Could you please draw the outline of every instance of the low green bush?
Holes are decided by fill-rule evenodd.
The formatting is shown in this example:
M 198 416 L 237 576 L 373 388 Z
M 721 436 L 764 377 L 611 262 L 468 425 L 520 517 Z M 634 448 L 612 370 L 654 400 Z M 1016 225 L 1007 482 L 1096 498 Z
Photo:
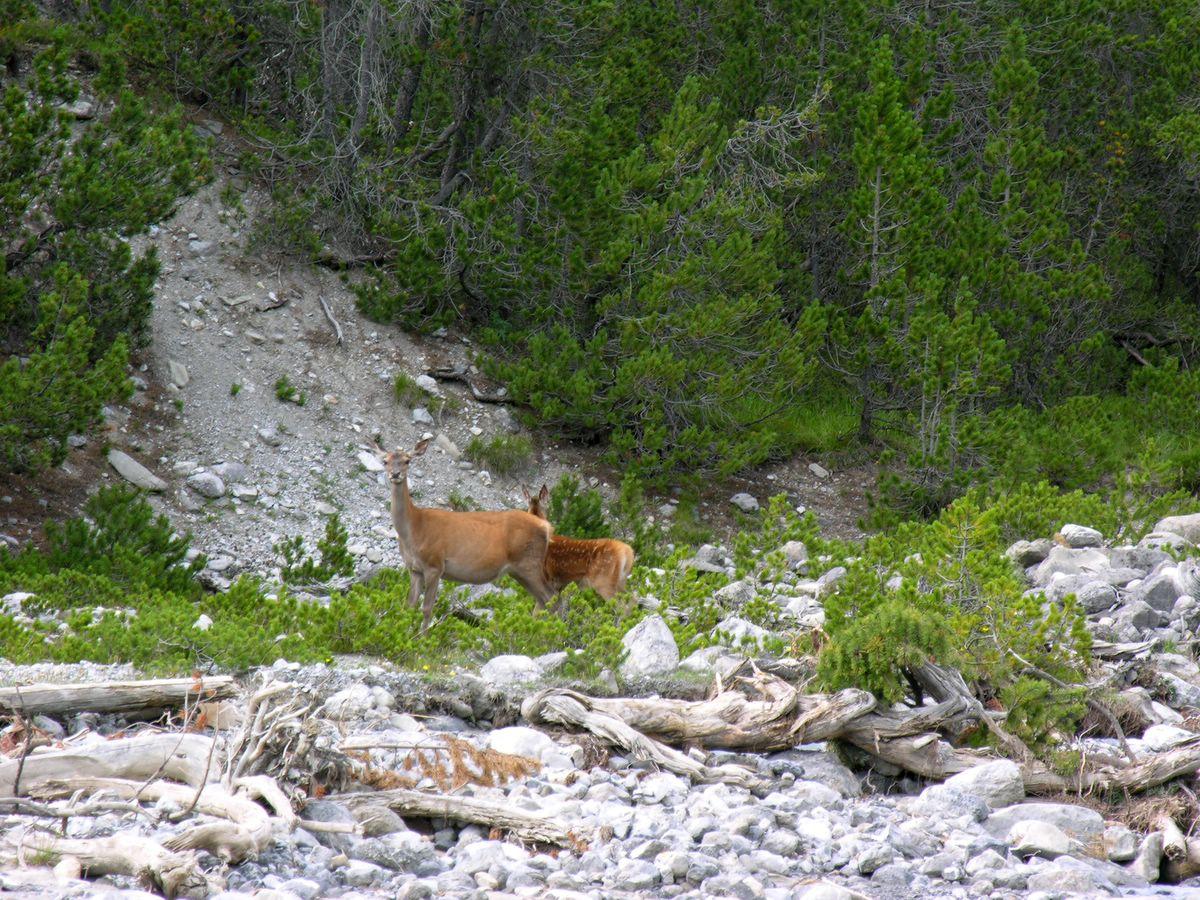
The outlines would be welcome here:
M 480 436 L 473 437 L 464 449 L 464 455 L 477 464 L 497 474 L 504 475 L 513 475 L 529 465 L 533 455 L 532 441 L 524 435 L 496 435 L 487 439 Z

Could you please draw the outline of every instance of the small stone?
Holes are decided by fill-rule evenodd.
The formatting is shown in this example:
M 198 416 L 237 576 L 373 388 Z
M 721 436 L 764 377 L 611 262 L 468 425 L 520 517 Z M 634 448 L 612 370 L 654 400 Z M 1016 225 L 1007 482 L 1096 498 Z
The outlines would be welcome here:
M 1113 862 L 1120 863 L 1129 862 L 1136 857 L 1139 847 L 1138 835 L 1124 825 L 1112 825 L 1105 829 L 1103 837 L 1104 850 L 1108 859 Z
M 384 471 L 384 464 L 377 454 L 364 450 L 357 452 L 357 460 L 367 472 L 380 472 Z
M 806 547 L 801 541 L 788 541 L 782 548 L 782 553 L 787 560 L 789 568 L 794 570 L 799 568 L 808 561 L 808 552 Z
M 1005 555 L 1023 568 L 1027 568 L 1038 564 L 1045 560 L 1053 548 L 1053 543 L 1046 538 L 1033 541 L 1018 541 L 1012 545 L 1005 551 Z
M 944 782 L 946 786 L 981 797 L 994 809 L 1018 802 L 1025 797 L 1024 783 L 1019 767 L 1009 760 L 999 760 L 975 766 L 951 777 Z
M 552 754 L 557 755 L 563 752 L 556 742 L 542 731 L 523 726 L 511 726 L 490 731 L 487 738 L 487 747 L 498 752 L 541 761 L 545 755 Z
M 438 433 L 433 442 L 435 447 L 440 449 L 449 457 L 456 460 L 462 456 L 462 452 L 454 442 L 444 433 Z
M 414 379 L 415 384 L 421 389 L 429 393 L 436 393 L 438 390 L 438 384 L 435 379 L 427 374 L 422 373 Z
M 435 424 L 435 420 L 426 407 L 415 407 L 412 412 L 412 420 L 414 424 L 431 426 Z
M 257 434 L 260 440 L 265 444 L 272 447 L 279 447 L 283 442 L 282 438 L 274 428 L 268 428 L 264 427 L 257 430 Z
M 192 628 L 202 631 L 208 631 L 213 624 L 213 620 L 206 614 L 201 614 L 193 624 Z
M 1154 531 L 1175 534 L 1194 544 L 1200 543 L 1200 512 L 1186 515 L 1171 516 L 1161 519 L 1155 526 Z
M 819 464 L 814 462 L 808 465 L 808 471 L 816 477 L 820 479 L 828 478 L 830 474 L 829 471 Z
M 1052 823 L 1033 820 L 1016 822 L 1007 836 L 1007 841 L 1017 855 L 1022 857 L 1037 856 L 1052 859 L 1069 853 L 1071 849 L 1071 841 L 1065 833 Z
M 487 683 L 499 689 L 508 689 L 537 681 L 542 675 L 541 669 L 532 658 L 522 655 L 501 655 L 491 659 L 480 669 L 480 677 Z
M 863 896 L 841 886 L 827 881 L 822 881 L 803 887 L 794 895 L 797 900 L 858 900 Z
M 186 483 L 194 491 L 202 496 L 212 499 L 221 498 L 226 492 L 226 487 L 221 478 L 212 472 L 199 472 L 188 477 Z
M 210 255 L 214 247 L 214 243 L 211 241 L 193 239 L 188 242 L 188 251 L 190 255 L 197 258 L 201 258 Z
M 759 510 L 760 506 L 756 498 L 749 494 L 744 492 L 740 492 L 733 495 L 730 499 L 731 503 L 745 513 L 750 513 Z
M 714 628 L 712 636 L 730 647 L 761 649 L 770 636 L 767 630 L 744 619 L 736 616 L 730 616 L 723 620 Z
M 1103 535 L 1097 529 L 1075 524 L 1064 524 L 1059 533 L 1068 546 L 1074 549 L 1103 546 Z
M 137 487 L 150 491 L 159 492 L 166 490 L 167 483 L 155 475 L 127 454 L 119 450 L 111 449 L 107 455 L 108 462 L 124 479 Z
M 411 830 L 389 834 L 381 837 L 364 839 L 353 847 L 351 853 L 355 859 L 364 860 L 392 870 L 422 873 L 423 864 L 434 859 L 435 849 L 431 843 Z
M 212 471 L 226 483 L 239 483 L 247 481 L 250 476 L 250 470 L 245 464 L 235 461 L 226 461 L 212 466 Z
M 628 654 L 620 667 L 621 676 L 626 679 L 651 677 L 668 674 L 674 671 L 679 663 L 679 651 L 673 635 L 660 615 L 652 615 L 645 618 L 623 636 L 622 643 Z
M 181 363 L 173 359 L 168 361 L 168 367 L 170 383 L 181 389 L 188 385 L 190 378 L 187 368 Z

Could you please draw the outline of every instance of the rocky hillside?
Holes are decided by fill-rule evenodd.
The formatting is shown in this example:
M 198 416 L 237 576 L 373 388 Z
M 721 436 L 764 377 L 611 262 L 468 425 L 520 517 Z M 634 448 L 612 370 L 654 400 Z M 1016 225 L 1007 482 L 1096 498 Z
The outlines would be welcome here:
M 213 183 L 183 201 L 172 217 L 133 242 L 139 250 L 154 246 L 164 266 L 156 288 L 149 343 L 134 377 L 136 392 L 128 405 L 106 407 L 106 428 L 101 439 L 73 439 L 73 452 L 63 467 L 33 478 L 10 478 L 0 491 L 0 530 L 17 542 L 37 536 L 44 521 L 76 514 L 95 485 L 124 479 L 158 494 L 155 502 L 180 528 L 196 534 L 195 549 L 210 557 L 208 581 L 219 587 L 242 571 L 272 575 L 278 562 L 271 545 L 291 535 L 318 536 L 328 515 L 339 511 L 363 574 L 376 565 L 400 565 L 388 515 L 386 484 L 375 445 L 411 447 L 423 436 L 437 436 L 433 451 L 412 472 L 417 503 L 445 507 L 452 497 L 487 509 L 522 506 L 521 484 L 553 483 L 567 471 L 612 497 L 622 474 L 598 463 L 595 450 L 548 440 L 522 427 L 506 404 L 477 402 L 462 382 L 436 382 L 422 373 L 436 367 L 471 367 L 471 341 L 444 331 L 423 339 L 361 318 L 346 280 L 328 269 L 260 249 L 254 228 L 269 199 L 240 173 L 235 159 L 240 146 L 217 121 L 198 126 L 217 141 L 215 155 L 225 162 Z M 870 472 L 860 468 L 833 472 L 815 460 L 799 458 L 709 489 L 701 506 L 703 523 L 721 533 L 733 525 L 735 512 L 757 508 L 758 500 L 784 491 L 816 513 L 832 534 L 856 534 Z M 534 439 L 534 453 L 512 473 L 502 475 L 462 456 L 472 438 L 524 434 Z M 399 375 L 417 383 L 399 400 L 394 386 Z M 671 496 L 654 503 L 659 518 L 674 514 Z M 295 393 L 291 400 L 280 400 L 277 384 L 284 377 Z

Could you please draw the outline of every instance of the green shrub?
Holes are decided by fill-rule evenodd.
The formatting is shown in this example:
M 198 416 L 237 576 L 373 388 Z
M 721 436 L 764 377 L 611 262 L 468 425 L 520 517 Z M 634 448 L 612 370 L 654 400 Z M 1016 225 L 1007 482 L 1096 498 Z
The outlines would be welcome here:
M 306 394 L 298 390 L 285 373 L 275 382 L 275 396 L 282 402 L 292 402 L 299 406 L 306 406 Z
M 127 399 L 132 389 L 124 371 L 130 349 L 144 344 L 159 263 L 153 249 L 135 258 L 127 239 L 168 214 L 177 199 L 207 177 L 209 160 L 177 110 L 158 110 L 124 90 L 73 138 L 70 119 L 57 104 L 77 98 L 79 88 L 69 74 L 68 30 L 41 28 L 31 76 L 7 83 L 0 95 L 0 245 L 6 248 L 0 267 L 0 471 L 32 471 L 61 462 L 68 452 L 67 437 L 98 425 L 103 404 Z
M 157 515 L 138 492 L 123 486 L 103 487 L 85 502 L 84 516 L 59 523 L 47 523 L 45 550 L 27 547 L 15 555 L 0 552 L 0 572 L 14 575 L 76 572 L 102 576 L 115 585 L 161 589 L 189 596 L 197 595 L 199 588 L 194 578 L 207 562 L 203 556 L 187 561 L 191 536 L 177 536 L 165 515 Z
M 532 459 L 533 447 L 530 439 L 522 435 L 496 435 L 487 440 L 477 435 L 471 439 L 464 450 L 464 456 L 498 475 L 512 475 L 529 465 Z
M 581 539 L 611 537 L 612 532 L 603 509 L 603 499 L 599 491 L 591 488 L 584 490 L 578 477 L 570 473 L 564 473 L 551 490 L 547 513 L 549 521 L 553 523 L 557 533 Z
M 286 584 L 312 584 L 326 582 L 336 576 L 349 576 L 354 574 L 355 566 L 354 560 L 347 548 L 348 533 L 341 521 L 339 515 L 335 513 L 327 519 L 323 537 L 317 541 L 318 558 L 314 559 L 305 550 L 303 538 L 298 535 L 277 543 L 273 548 L 281 558 L 280 577 Z

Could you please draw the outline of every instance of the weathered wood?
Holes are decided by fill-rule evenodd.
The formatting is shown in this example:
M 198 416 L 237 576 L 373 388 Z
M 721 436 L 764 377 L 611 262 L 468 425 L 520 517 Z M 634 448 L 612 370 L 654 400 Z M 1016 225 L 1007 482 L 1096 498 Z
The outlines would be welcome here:
M 237 692 L 231 676 L 210 676 L 203 678 L 190 678 L 62 684 L 40 684 L 0 687 L 0 712 L 55 716 L 85 711 L 108 713 L 170 708 L 207 701 L 232 697 Z
M 940 733 L 961 734 L 963 723 L 988 718 L 977 700 L 947 676 L 925 679 L 931 695 L 946 697 L 939 703 L 901 710 L 877 710 L 873 696 L 851 689 L 832 695 L 802 695 L 782 681 L 760 673 L 752 679 L 736 679 L 763 699 L 749 699 L 741 690 L 723 690 L 705 702 L 662 699 L 599 699 L 560 689 L 544 690 L 526 699 L 521 712 L 533 724 L 547 723 L 584 729 L 675 772 L 703 779 L 698 762 L 663 746 L 695 744 L 705 748 L 764 752 L 820 740 L 841 739 L 884 761 L 926 778 L 943 779 L 998 757 L 993 753 L 952 746 Z M 1021 742 L 999 729 L 1021 768 L 1028 794 L 1114 790 L 1137 793 L 1200 770 L 1200 739 L 1119 768 L 1098 766 L 1067 777 L 1054 772 L 1032 756 Z
M 586 730 L 607 744 L 620 747 L 637 759 L 650 761 L 667 770 L 699 782 L 725 782 L 753 789 L 760 783 L 759 777 L 743 766 L 730 765 L 710 767 L 644 734 L 619 716 L 622 709 L 619 702 L 614 710 L 602 708 L 603 702 L 566 689 L 542 690 L 522 703 L 522 715 L 533 724 L 550 724 Z
M 565 822 L 546 813 L 521 810 L 507 800 L 445 794 L 433 794 L 407 789 L 390 789 L 380 791 L 332 795 L 329 799 L 342 803 L 353 809 L 360 806 L 387 806 L 399 815 L 448 820 L 501 828 L 526 841 L 569 847 L 578 846 L 586 836 L 573 834 Z
M 124 778 L 144 781 L 157 778 L 167 778 L 197 787 L 205 780 L 213 739 L 199 734 L 152 733 L 128 738 L 32 755 L 25 759 L 20 784 L 22 794 L 31 793 L 44 783 L 69 781 L 92 777 L 101 778 Z M 21 760 L 0 761 L 0 797 L 13 796 L 15 780 Z
M 220 890 L 218 886 L 210 883 L 200 868 L 196 854 L 170 851 L 151 839 L 122 833 L 96 839 L 65 839 L 42 831 L 25 831 L 15 836 L 10 832 L 6 853 L 13 861 L 28 864 L 32 861 L 54 866 L 67 857 L 77 860 L 82 873 L 91 877 L 113 874 L 137 877 L 162 892 L 167 898 L 182 897 L 205 897 Z
M 876 700 L 870 693 L 850 688 L 832 695 L 803 695 L 782 681 L 772 679 L 763 685 L 769 693 L 766 700 L 752 700 L 739 691 L 726 690 L 705 701 L 690 701 L 659 699 L 614 699 L 588 698 L 592 708 L 616 716 L 646 735 L 671 743 L 697 742 L 708 748 L 767 752 L 791 748 L 797 744 L 826 740 L 839 735 L 845 725 L 876 708 Z
M 199 823 L 166 840 L 163 845 L 167 850 L 176 851 L 202 849 L 229 862 L 236 863 L 255 858 L 272 842 L 272 821 L 266 809 L 254 801 L 253 796 L 280 790 L 270 778 L 271 786 L 260 784 L 250 786 L 252 796 L 231 792 L 219 784 L 209 783 L 198 789 L 158 779 L 148 783 L 118 778 L 80 777 L 44 783 L 34 792 L 37 796 L 49 799 L 71 796 L 80 791 L 86 794 L 101 793 L 127 800 L 151 803 L 166 801 L 224 821 Z M 296 820 L 288 804 L 283 826 L 290 830 Z

